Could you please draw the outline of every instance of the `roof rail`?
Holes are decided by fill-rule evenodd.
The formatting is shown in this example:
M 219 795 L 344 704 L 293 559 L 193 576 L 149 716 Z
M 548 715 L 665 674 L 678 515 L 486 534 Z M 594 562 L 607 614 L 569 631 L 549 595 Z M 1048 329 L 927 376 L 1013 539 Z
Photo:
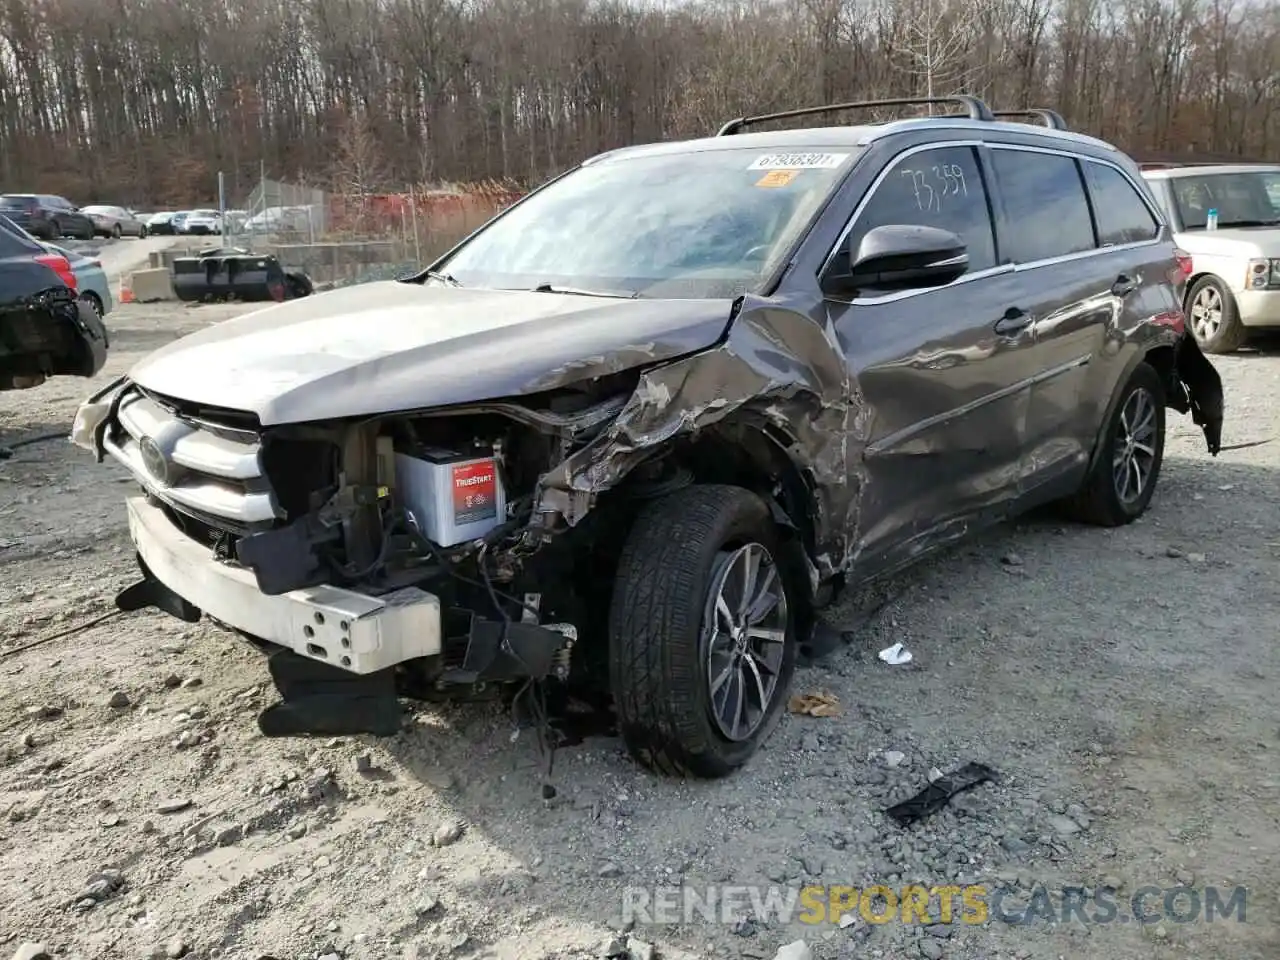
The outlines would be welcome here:
M 1023 110 L 1005 111 L 994 111 L 993 116 L 997 118 L 1034 117 L 1040 120 L 1047 128 L 1065 131 L 1069 129 L 1063 117 L 1055 111 L 1042 108 L 1028 108 Z
M 967 94 L 936 98 L 912 98 L 840 103 L 799 109 L 750 117 L 741 117 L 725 123 L 718 132 L 716 136 L 725 136 L 738 133 L 747 126 L 769 121 L 862 108 L 870 109 L 892 106 L 942 104 L 959 104 L 965 107 L 969 119 L 987 121 L 994 120 L 994 115 L 982 100 Z

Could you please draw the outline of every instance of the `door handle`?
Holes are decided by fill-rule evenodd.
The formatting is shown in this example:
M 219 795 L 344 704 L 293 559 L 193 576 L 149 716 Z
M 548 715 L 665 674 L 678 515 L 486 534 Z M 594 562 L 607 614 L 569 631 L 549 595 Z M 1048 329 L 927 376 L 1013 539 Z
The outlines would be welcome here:
M 1118 297 L 1124 297 L 1133 292 L 1138 288 L 1139 284 L 1138 280 L 1126 274 L 1121 274 L 1112 285 L 1111 290 L 1112 295 Z
M 1032 316 L 1019 308 L 1011 306 L 996 323 L 994 329 L 997 334 L 1004 336 L 1014 336 L 1022 331 L 1032 323 Z

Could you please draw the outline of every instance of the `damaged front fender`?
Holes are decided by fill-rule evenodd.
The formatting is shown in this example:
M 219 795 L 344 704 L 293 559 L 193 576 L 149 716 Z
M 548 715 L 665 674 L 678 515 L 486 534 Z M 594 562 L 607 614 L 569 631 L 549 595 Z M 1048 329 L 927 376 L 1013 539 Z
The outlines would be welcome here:
M 596 499 L 678 438 L 690 437 L 734 417 L 746 417 L 768 426 L 770 434 L 779 439 L 817 499 L 813 518 L 818 572 L 825 578 L 841 569 L 857 533 L 858 476 L 849 457 L 850 445 L 864 440 L 867 425 L 832 330 L 781 304 L 748 297 L 742 303 L 724 341 L 712 349 L 645 371 L 629 400 L 606 430 L 543 477 L 537 497 L 537 512 L 547 519 L 575 526 L 594 505 Z

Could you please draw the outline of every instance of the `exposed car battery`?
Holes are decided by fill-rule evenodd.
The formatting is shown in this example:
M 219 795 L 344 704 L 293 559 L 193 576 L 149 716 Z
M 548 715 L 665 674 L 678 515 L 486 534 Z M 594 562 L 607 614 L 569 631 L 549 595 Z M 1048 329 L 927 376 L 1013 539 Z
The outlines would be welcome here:
M 424 448 L 416 450 L 411 454 L 397 453 L 395 457 L 396 482 L 399 500 L 412 515 L 422 535 L 439 546 L 447 547 L 481 537 L 506 519 L 506 499 L 495 457 Z

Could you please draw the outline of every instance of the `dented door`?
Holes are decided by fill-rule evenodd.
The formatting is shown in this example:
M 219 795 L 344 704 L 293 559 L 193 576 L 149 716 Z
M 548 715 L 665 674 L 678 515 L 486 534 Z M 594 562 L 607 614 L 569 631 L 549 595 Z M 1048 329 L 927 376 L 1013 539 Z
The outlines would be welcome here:
M 967 242 L 970 272 L 946 287 L 881 294 L 868 290 L 850 303 L 827 301 L 827 311 L 849 366 L 856 401 L 869 410 L 863 449 L 856 456 L 863 486 L 856 557 L 873 567 L 893 566 L 967 531 L 970 519 L 986 511 L 997 511 L 1016 494 L 1032 374 L 1037 366 L 1033 328 L 1016 317 L 1006 318 L 992 305 L 1016 302 L 1014 268 L 998 266 L 987 193 L 973 144 L 921 146 L 898 155 L 877 178 L 853 219 L 849 232 L 855 236 L 875 225 L 917 223 L 951 230 Z

